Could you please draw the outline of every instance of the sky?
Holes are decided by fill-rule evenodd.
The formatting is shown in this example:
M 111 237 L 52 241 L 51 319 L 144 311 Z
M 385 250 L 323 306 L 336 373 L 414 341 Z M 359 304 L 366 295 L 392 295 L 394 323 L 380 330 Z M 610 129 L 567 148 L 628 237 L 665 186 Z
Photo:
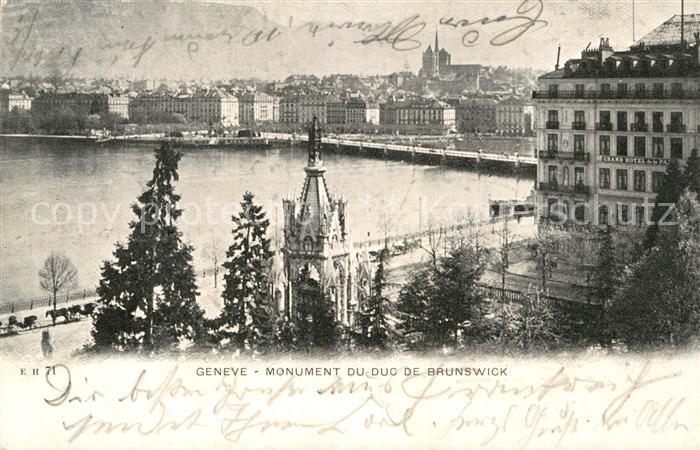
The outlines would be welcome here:
M 480 32 L 479 38 L 470 48 L 461 44 L 465 32 L 439 24 L 441 18 L 467 19 L 472 22 L 482 19 L 516 15 L 519 7 L 536 9 L 540 2 L 536 1 L 396 1 L 275 1 L 250 3 L 277 23 L 286 23 L 290 15 L 318 21 L 365 20 L 375 22 L 390 20 L 418 14 L 427 25 L 419 35 L 422 45 L 419 51 L 411 51 L 388 56 L 384 49 L 363 49 L 358 66 L 364 68 L 363 72 L 384 72 L 397 65 L 416 71 L 420 66 L 420 53 L 433 42 L 435 30 L 439 32 L 440 46 L 452 53 L 452 63 L 475 63 L 549 69 L 555 65 L 557 48 L 561 45 L 561 61 L 579 56 L 582 49 L 589 44 L 596 47 L 601 37 L 608 37 L 614 49 L 628 48 L 633 42 L 675 14 L 680 14 L 681 4 L 679 0 L 645 1 L 641 0 L 601 1 L 572 0 L 542 1 L 539 19 L 547 23 L 534 26 L 517 39 L 505 45 L 495 46 L 489 44 L 490 37 L 523 22 L 507 22 L 486 24 L 472 28 Z M 700 13 L 700 1 L 685 1 L 685 14 Z M 631 12 L 634 3 L 634 38 Z M 528 17 L 534 18 L 536 14 L 528 13 Z
M 29 20 L 19 23 L 4 20 L 2 74 L 21 73 L 72 72 L 80 75 L 103 76 L 193 78 L 257 77 L 263 79 L 281 79 L 292 73 L 330 74 L 334 73 L 385 74 L 403 70 L 416 72 L 420 69 L 422 52 L 433 42 L 437 30 L 440 46 L 451 52 L 453 64 L 501 65 L 551 70 L 556 62 L 557 48 L 561 45 L 561 62 L 577 57 L 586 46 L 596 47 L 601 37 L 607 37 L 614 49 L 625 49 L 642 36 L 681 10 L 681 0 L 635 0 L 607 1 L 594 0 L 396 1 L 387 0 L 305 1 L 202 2 L 184 1 L 177 3 L 184 8 L 160 8 L 152 6 L 167 4 L 167 0 L 111 3 L 118 6 L 109 13 L 128 11 L 117 18 L 104 16 L 91 20 L 89 4 L 107 4 L 110 0 L 65 0 L 79 7 L 72 8 L 77 20 L 40 15 L 22 52 L 17 49 L 23 41 L 14 39 L 30 29 Z M 265 33 L 252 45 L 243 42 L 259 29 L 277 31 L 269 38 Z M 700 1 L 685 1 L 685 14 L 700 13 Z M 47 55 L 65 48 L 60 62 L 49 60 Z M 176 32 L 199 39 L 170 40 Z M 74 28 L 69 31 L 54 28 L 58 22 Z M 211 40 L 201 38 L 206 33 L 216 34 Z M 144 44 L 148 50 L 139 56 L 139 50 Z M 67 67 L 76 58 L 78 63 Z

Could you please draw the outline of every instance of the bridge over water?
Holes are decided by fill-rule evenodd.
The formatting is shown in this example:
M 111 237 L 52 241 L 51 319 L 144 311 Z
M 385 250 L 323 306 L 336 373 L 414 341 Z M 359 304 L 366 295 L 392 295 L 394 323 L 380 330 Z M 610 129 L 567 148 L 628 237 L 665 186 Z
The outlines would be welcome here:
M 321 141 L 325 148 L 332 150 L 341 151 L 381 154 L 387 155 L 391 154 L 411 157 L 420 156 L 432 159 L 445 159 L 460 160 L 475 163 L 487 162 L 518 167 L 535 168 L 537 164 L 537 158 L 533 156 L 525 156 L 476 151 L 433 148 L 415 145 L 396 144 L 345 139 L 329 137 L 323 137 Z M 306 142 L 309 138 L 305 135 L 296 135 L 284 133 L 262 133 L 263 137 L 275 140 L 293 142 Z

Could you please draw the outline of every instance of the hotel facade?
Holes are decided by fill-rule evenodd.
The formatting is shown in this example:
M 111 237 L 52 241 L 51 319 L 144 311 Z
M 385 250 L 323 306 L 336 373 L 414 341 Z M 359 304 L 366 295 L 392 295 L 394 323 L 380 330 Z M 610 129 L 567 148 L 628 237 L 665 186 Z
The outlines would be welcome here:
M 536 185 L 538 215 L 541 221 L 551 220 L 582 225 L 645 225 L 650 216 L 653 203 L 667 167 L 674 158 L 683 166 L 692 149 L 700 147 L 700 73 L 698 35 L 691 34 L 692 44 L 680 42 L 680 30 L 673 26 L 680 18 L 675 17 L 643 38 L 627 51 L 613 51 L 606 39 L 602 39 L 597 49 L 583 51 L 580 59 L 570 60 L 562 67 L 539 78 L 537 90 L 533 92 L 536 125 L 538 165 Z M 697 28 L 699 17 L 686 17 L 686 21 Z M 669 40 L 669 34 L 674 35 L 673 30 L 677 31 L 677 41 Z

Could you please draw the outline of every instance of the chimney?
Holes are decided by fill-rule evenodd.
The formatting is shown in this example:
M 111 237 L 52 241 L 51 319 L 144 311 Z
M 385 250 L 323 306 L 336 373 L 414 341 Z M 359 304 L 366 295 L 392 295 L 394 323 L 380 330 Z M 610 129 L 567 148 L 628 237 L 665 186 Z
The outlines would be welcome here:
M 695 54 L 696 64 L 700 65 L 700 32 L 694 32 L 695 44 Z
M 561 46 L 558 46 L 557 58 L 555 66 L 555 71 L 559 69 L 560 57 Z
M 601 38 L 599 49 L 600 53 L 600 61 L 601 65 L 604 64 L 607 59 L 613 55 L 613 50 L 609 43 L 609 38 Z

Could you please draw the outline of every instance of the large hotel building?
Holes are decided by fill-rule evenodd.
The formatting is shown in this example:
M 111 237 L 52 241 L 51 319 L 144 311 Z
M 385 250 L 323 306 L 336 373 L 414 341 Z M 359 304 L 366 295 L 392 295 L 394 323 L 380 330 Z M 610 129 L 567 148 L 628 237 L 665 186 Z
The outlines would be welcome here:
M 680 16 L 675 16 L 639 40 L 628 51 L 613 51 L 607 39 L 602 39 L 597 48 L 582 51 L 581 58 L 567 61 L 564 66 L 540 77 L 537 90 L 533 94 L 536 121 L 538 164 L 536 188 L 538 214 L 541 220 L 553 219 L 581 225 L 588 224 L 641 225 L 650 214 L 655 196 L 667 166 L 675 158 L 682 166 L 693 148 L 700 148 L 700 15 L 685 15 L 682 33 Z

